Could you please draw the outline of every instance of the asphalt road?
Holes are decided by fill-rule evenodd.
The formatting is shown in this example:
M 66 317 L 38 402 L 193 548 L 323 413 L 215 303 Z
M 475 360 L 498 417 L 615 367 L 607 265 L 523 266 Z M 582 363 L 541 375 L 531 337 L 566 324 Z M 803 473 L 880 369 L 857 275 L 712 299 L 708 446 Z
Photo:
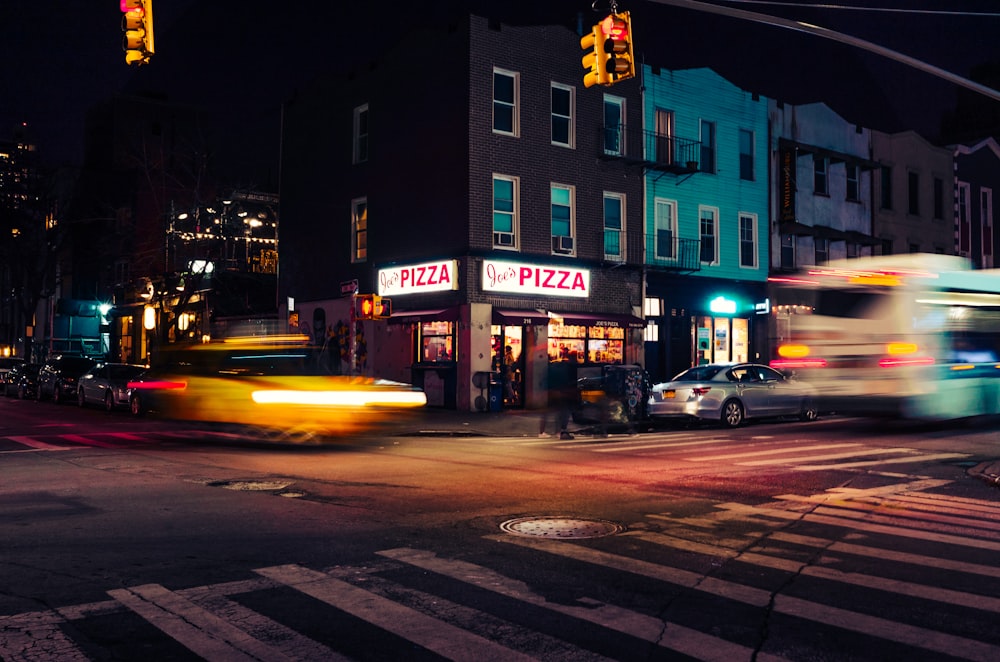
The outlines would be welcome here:
M 851 419 L 757 424 L 731 431 L 703 427 L 564 441 L 533 436 L 423 435 L 352 439 L 321 446 L 272 445 L 218 430 L 55 405 L 0 399 L 0 658 L 7 660 L 295 659 L 300 660 L 544 660 L 657 659 L 762 660 L 996 659 L 1000 649 L 997 555 L 1000 502 L 996 488 L 968 473 L 997 454 L 995 425 L 948 428 L 877 427 Z

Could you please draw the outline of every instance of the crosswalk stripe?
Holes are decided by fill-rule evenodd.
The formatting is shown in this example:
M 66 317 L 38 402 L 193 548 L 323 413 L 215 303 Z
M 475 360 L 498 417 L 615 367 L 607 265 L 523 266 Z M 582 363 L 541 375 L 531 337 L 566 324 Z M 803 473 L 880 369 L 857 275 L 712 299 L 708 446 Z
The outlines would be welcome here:
M 802 471 L 812 471 L 839 470 L 856 468 L 886 464 L 894 464 L 927 462 L 945 459 L 957 459 L 970 457 L 966 454 L 958 453 L 939 453 L 937 454 L 915 455 L 902 458 L 898 458 L 860 462 L 822 465 L 802 465 L 794 467 L 795 470 Z
M 1000 599 L 941 588 L 858 573 L 847 572 L 765 554 L 741 550 L 729 550 L 717 546 L 687 541 L 679 542 L 677 538 L 658 533 L 638 531 L 626 534 L 657 545 L 682 549 L 713 557 L 723 557 L 745 563 L 811 577 L 903 595 L 993 612 L 1000 613 Z
M 825 551 L 850 555 L 868 557 L 908 564 L 928 566 L 939 569 L 979 575 L 996 578 L 1000 578 L 1000 567 L 965 562 L 949 559 L 896 551 L 880 547 L 872 547 L 822 538 L 806 536 L 779 531 L 774 531 L 767 535 L 768 540 L 775 540 L 805 546 L 821 548 Z
M 37 662 L 41 660 L 60 660 L 60 662 L 88 662 L 89 658 L 73 643 L 63 631 L 61 626 L 65 621 L 57 614 L 50 611 L 41 611 L 0 617 L 0 658 L 6 662 Z
M 105 448 L 116 448 L 116 445 L 94 439 L 88 436 L 73 434 L 66 434 L 64 435 L 60 435 L 60 438 L 76 443 L 82 444 L 88 446 L 93 446 Z
M 1000 647 L 977 641 L 801 599 L 780 594 L 773 597 L 773 610 L 777 612 L 937 652 L 969 660 L 1000 659 Z M 490 535 L 487 539 L 509 543 L 567 558 L 638 575 L 758 606 L 771 604 L 771 594 L 763 590 L 654 564 L 646 561 L 618 556 L 605 552 L 559 541 L 513 536 Z
M 797 445 L 789 448 L 785 447 L 773 449 L 759 450 L 694 458 L 687 458 L 692 461 L 739 460 L 746 458 L 752 458 L 773 455 L 822 450 L 829 450 L 839 448 L 858 448 L 863 446 L 857 443 L 835 443 L 833 444 L 820 444 L 808 446 Z M 818 456 L 810 455 L 810 457 L 849 457 L 860 453 L 856 451 L 828 456 Z M 889 449 L 895 452 L 903 452 L 909 449 Z M 867 452 L 886 452 L 881 450 Z
M 743 466 L 785 465 L 828 460 L 833 460 L 876 455 L 909 454 L 914 453 L 913 449 L 901 448 L 883 448 L 881 449 L 861 449 L 848 452 L 825 454 L 810 454 L 762 460 L 740 461 L 735 463 Z M 892 460 L 875 460 L 871 463 L 879 464 L 888 462 Z M 787 451 L 795 452 L 801 449 L 794 448 Z M 903 461 L 909 462 L 914 460 L 907 458 Z
M 257 640 L 223 619 L 157 584 L 149 584 L 130 588 L 109 590 L 109 595 L 187 648 L 211 662 L 275 660 L 291 660 L 283 652 L 263 642 Z
M 51 451 L 60 451 L 71 450 L 73 447 L 65 446 L 60 446 L 44 442 L 28 436 L 8 436 L 7 439 L 31 448 L 38 450 Z
M 784 658 L 758 653 L 748 648 L 692 629 L 611 605 L 589 601 L 585 606 L 574 606 L 550 602 L 532 591 L 522 582 L 510 579 L 486 568 L 462 561 L 442 559 L 431 552 L 409 548 L 398 548 L 376 552 L 380 555 L 508 597 L 592 623 L 703 660 L 714 662 L 731 662 L 735 659 L 748 659 L 776 661 Z
M 257 573 L 293 588 L 446 657 L 457 660 L 526 661 L 533 658 L 462 629 L 323 573 L 295 565 L 285 565 L 256 569 Z

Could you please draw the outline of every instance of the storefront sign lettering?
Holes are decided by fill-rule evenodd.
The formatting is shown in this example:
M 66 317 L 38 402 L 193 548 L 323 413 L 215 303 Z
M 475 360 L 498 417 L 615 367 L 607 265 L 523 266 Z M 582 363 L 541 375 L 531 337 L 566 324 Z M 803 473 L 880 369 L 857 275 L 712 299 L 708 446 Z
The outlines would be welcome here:
M 457 290 L 457 260 L 452 260 L 380 269 L 378 273 L 378 295 L 383 296 L 397 296 L 414 293 L 450 290 Z
M 572 268 L 525 264 L 484 260 L 483 265 L 483 290 L 554 296 L 589 297 L 589 270 Z

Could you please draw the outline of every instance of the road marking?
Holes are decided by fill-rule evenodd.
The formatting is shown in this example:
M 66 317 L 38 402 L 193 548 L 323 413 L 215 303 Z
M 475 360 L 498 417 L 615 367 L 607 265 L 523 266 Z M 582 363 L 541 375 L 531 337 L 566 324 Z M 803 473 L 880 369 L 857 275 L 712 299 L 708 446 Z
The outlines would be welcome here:
M 858 573 L 848 572 L 760 553 L 741 550 L 729 550 L 718 546 L 682 540 L 660 533 L 636 531 L 625 534 L 658 545 L 694 552 L 711 557 L 723 557 L 743 563 L 784 571 L 796 575 L 806 576 L 913 597 L 993 612 L 1000 613 L 1000 599 L 991 597 Z
M 267 578 L 284 584 L 450 659 L 463 660 L 487 659 L 493 661 L 527 661 L 533 658 L 445 622 L 440 621 L 432 617 L 326 574 L 296 565 L 283 565 L 254 570 Z
M 66 446 L 60 446 L 44 442 L 28 436 L 11 436 L 5 438 L 7 439 L 36 450 L 47 451 L 61 451 L 72 450 L 74 447 Z
M 117 445 L 97 440 L 87 436 L 74 434 L 68 434 L 64 435 L 60 435 L 60 438 L 76 443 L 88 446 L 92 446 L 106 448 L 118 448 Z
M 744 458 L 749 458 L 798 452 L 806 452 L 816 450 L 826 450 L 838 448 L 857 448 L 862 446 L 862 444 L 854 443 L 835 443 L 833 444 L 820 444 L 809 446 L 797 446 L 765 450 L 746 451 L 738 453 L 693 458 L 689 458 L 689 461 L 701 461 L 732 460 Z M 848 457 L 857 453 L 844 453 L 842 456 Z M 906 449 L 897 449 L 898 452 Z
M 489 569 L 466 562 L 439 558 L 432 552 L 408 548 L 398 548 L 376 552 L 377 554 L 511 598 L 595 624 L 703 660 L 715 662 L 731 662 L 735 659 L 748 659 L 777 661 L 784 658 L 755 652 L 751 649 L 692 629 L 618 607 L 590 600 L 579 606 L 550 602 L 534 592 L 524 583 L 499 574 Z M 694 575 L 677 569 L 678 573 Z
M 910 457 L 860 462 L 825 465 L 802 465 L 794 467 L 795 470 L 804 471 L 839 470 L 885 464 L 894 464 L 935 461 L 945 459 L 957 459 L 970 457 L 969 455 L 960 453 L 937 453 L 939 454 L 916 455 Z
M 759 608 L 771 603 L 773 611 L 805 620 L 809 620 L 915 647 L 969 660 L 1000 659 L 1000 647 L 982 642 L 809 601 L 781 594 L 773 595 L 767 591 L 643 561 L 559 541 L 513 536 L 490 535 L 485 538 L 549 553 L 558 556 L 679 585 L 683 587 L 742 602 Z
M 242 630 L 179 595 L 157 584 L 148 584 L 135 587 L 106 591 L 110 596 L 193 652 L 210 661 L 226 662 L 231 661 L 292 660 L 281 651 L 252 637 Z

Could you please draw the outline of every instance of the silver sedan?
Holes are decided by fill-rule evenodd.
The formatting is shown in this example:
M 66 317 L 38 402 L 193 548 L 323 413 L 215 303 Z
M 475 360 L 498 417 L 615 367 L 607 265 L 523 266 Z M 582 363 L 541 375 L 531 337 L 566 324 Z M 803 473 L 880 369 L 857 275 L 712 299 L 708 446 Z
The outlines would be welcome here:
M 686 419 L 719 421 L 727 427 L 737 427 L 747 419 L 786 416 L 794 416 L 806 421 L 816 420 L 818 414 L 815 403 L 815 389 L 808 384 L 795 380 L 768 366 L 751 363 L 718 363 L 693 367 L 675 376 L 671 381 L 653 385 L 648 402 L 648 413 L 652 419 Z
M 99 363 L 79 378 L 77 389 L 77 404 L 82 407 L 92 404 L 100 404 L 109 412 L 119 407 L 126 407 L 129 402 L 127 390 L 127 383 L 147 370 L 147 366 L 121 363 Z

